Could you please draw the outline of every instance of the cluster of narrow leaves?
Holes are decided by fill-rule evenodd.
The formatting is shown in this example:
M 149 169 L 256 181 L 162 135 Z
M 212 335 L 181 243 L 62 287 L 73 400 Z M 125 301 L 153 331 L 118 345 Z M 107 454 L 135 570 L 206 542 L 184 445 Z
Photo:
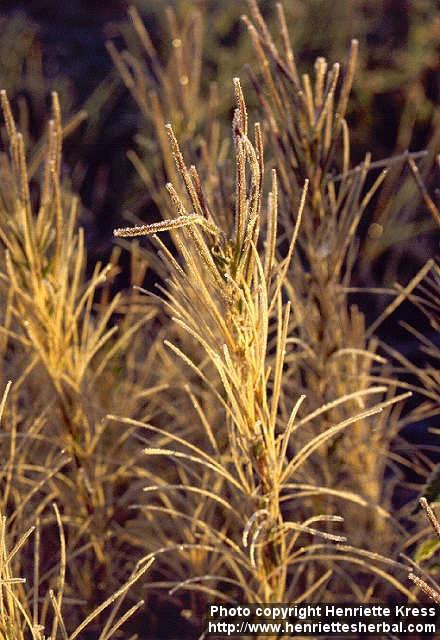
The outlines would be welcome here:
M 109 552 L 121 546 L 114 534 L 115 525 L 123 528 L 128 517 L 129 491 L 135 491 L 140 472 L 136 466 L 136 443 L 130 439 L 130 429 L 120 435 L 105 418 L 110 400 L 133 416 L 146 418 L 145 386 L 152 388 L 150 357 L 140 345 L 135 359 L 126 349 L 155 314 L 137 295 L 112 297 L 109 290 L 119 251 L 115 252 L 107 266 L 97 265 L 89 279 L 86 275 L 86 250 L 83 230 L 77 228 L 78 202 L 62 179 L 61 143 L 66 131 L 62 125 L 57 95 L 53 94 L 53 116 L 49 123 L 44 154 L 39 149 L 29 161 L 5 91 L 1 96 L 10 153 L 1 155 L 0 224 L 0 295 L 2 303 L 0 338 L 2 385 L 10 378 L 13 382 L 4 410 L 1 438 L 3 460 L 0 473 L 2 526 L 1 597 L 2 606 L 0 624 L 6 629 L 14 628 L 14 637 L 39 637 L 51 626 L 50 638 L 67 637 L 61 613 L 63 599 L 75 603 L 68 608 L 69 627 L 78 627 L 71 637 L 77 637 L 83 628 L 82 617 L 96 624 L 99 613 L 122 594 L 145 571 L 135 571 L 127 583 L 126 578 L 137 558 Z M 141 283 L 146 267 L 133 257 L 133 281 Z M 102 639 L 116 630 L 116 609 L 111 621 L 102 630 Z M 25 543 L 32 529 L 35 533 L 35 551 L 32 555 Z M 60 544 L 61 559 L 54 558 L 47 550 Z M 46 593 L 43 607 L 39 608 L 40 594 Z M 102 587 L 97 589 L 94 577 L 100 576 Z M 24 584 L 21 573 L 34 578 Z M 96 615 L 85 616 L 99 604 Z M 67 562 L 70 579 L 65 582 Z M 119 316 L 119 328 L 113 321 Z
M 172 595 L 182 588 L 227 600 L 270 601 L 328 597 L 366 599 L 385 596 L 391 588 L 410 600 L 416 596 L 395 577 L 402 566 L 377 555 L 378 548 L 389 558 L 405 547 L 407 538 L 403 526 L 391 516 L 393 492 L 402 475 L 398 466 L 411 464 L 392 450 L 400 430 L 414 415 L 402 417 L 403 401 L 419 388 L 395 380 L 389 352 L 378 353 L 377 328 L 420 283 L 432 267 L 430 261 L 406 287 L 396 287 L 393 301 L 369 328 L 361 311 L 350 303 L 352 270 L 359 256 L 358 226 L 393 167 L 408 162 L 415 178 L 420 152 L 373 163 L 368 153 L 361 165 L 351 168 L 349 130 L 345 117 L 356 64 L 357 42 L 353 41 L 344 72 L 337 63 L 330 70 L 324 57 L 316 60 L 314 79 L 298 73 L 282 6 L 277 5 L 281 46 L 277 46 L 254 0 L 250 0 L 250 18 L 244 17 L 254 46 L 257 67 L 250 75 L 264 121 L 249 134 L 248 116 L 239 80 L 234 79 L 236 106 L 232 127 L 234 158 L 232 168 L 214 151 L 207 162 L 201 142 L 201 167 L 187 166 L 171 125 L 165 123 L 163 112 L 155 121 L 162 148 L 166 131 L 175 168 L 165 171 L 169 204 L 157 199 L 164 221 L 114 231 L 117 237 L 153 235 L 161 263 L 157 271 L 166 278 L 167 287 L 158 286 L 166 308 L 174 323 L 167 346 L 187 367 L 187 375 L 179 369 L 175 387 L 177 396 L 186 392 L 192 401 L 194 418 L 177 412 L 164 426 L 142 424 L 150 432 L 145 453 L 149 458 L 166 458 L 175 465 L 154 473 L 145 490 L 151 502 L 141 507 L 147 528 L 154 526 L 158 539 L 156 552 L 164 578 L 155 585 L 170 587 Z M 347 546 L 331 522 L 341 518 L 352 546 Z M 165 74 L 148 95 L 158 101 L 166 87 Z M 172 252 L 156 234 L 169 230 L 177 253 Z M 265 169 L 272 185 L 264 199 Z M 269 143 L 269 158 L 263 158 L 263 137 Z M 426 204 L 429 197 L 419 178 L 419 189 Z M 318 537 L 306 546 L 301 540 L 306 534 Z M 141 544 L 142 532 L 134 527 L 132 536 Z M 387 469 L 393 469 L 395 481 L 385 480 Z M 143 176 L 146 170 L 137 160 L 136 166 Z M 328 522 L 321 529 L 313 523 Z M 369 173 L 380 171 L 372 181 Z M 408 391 L 397 394 L 399 385 Z
M 385 386 L 371 385 L 339 395 L 298 417 L 306 396 L 292 392 L 288 355 L 293 352 L 289 342 L 296 324 L 291 317 L 291 302 L 283 300 L 290 292 L 289 274 L 298 234 L 307 205 L 309 180 L 304 181 L 295 222 L 283 258 L 276 245 L 279 238 L 277 172 L 272 170 L 272 189 L 265 203 L 263 192 L 264 157 L 260 124 L 255 124 L 253 140 L 249 136 L 248 116 L 239 80 L 235 79 L 236 108 L 232 128 L 235 156 L 235 209 L 228 220 L 216 211 L 198 179 L 197 169 L 186 165 L 171 126 L 166 125 L 172 153 L 192 209 L 187 209 L 175 186 L 166 184 L 176 217 L 155 224 L 116 230 L 115 236 L 129 237 L 171 230 L 178 257 L 173 256 L 156 234 L 155 239 L 169 275 L 167 288 L 162 290 L 166 307 L 176 324 L 201 347 L 198 362 L 172 341 L 166 344 L 199 379 L 189 390 L 202 432 L 176 421 L 165 430 L 149 423 L 142 426 L 152 434 L 160 435 L 161 446 L 147 446 L 144 451 L 147 456 L 164 457 L 175 463 L 176 473 L 172 483 L 156 474 L 154 484 L 144 488 L 151 496 L 151 504 L 142 508 L 148 519 L 157 513 L 169 514 L 169 519 L 154 520 L 156 534 L 164 545 L 149 555 L 159 558 L 172 578 L 159 584 L 171 586 L 173 593 L 182 586 L 231 601 L 238 597 L 251 602 L 275 602 L 317 597 L 332 581 L 337 557 L 365 569 L 373 557 L 377 562 L 371 572 L 387 577 L 387 569 L 399 565 L 372 552 L 344 545 L 345 538 L 331 529 L 342 520 L 339 514 L 319 513 L 314 509 L 294 508 L 297 492 L 318 497 L 335 496 L 354 505 L 376 508 L 378 520 L 387 514 L 364 495 L 315 483 L 298 483 L 298 479 L 316 452 L 362 423 L 372 428 L 371 419 L 402 397 L 365 404 L 369 398 L 387 391 Z M 312 421 L 321 421 L 321 430 L 305 439 L 303 432 Z M 170 532 L 179 523 L 183 538 L 170 546 Z M 346 405 L 347 417 L 331 422 L 331 415 Z M 212 404 L 220 405 L 214 423 L 205 410 Z M 389 575 L 389 580 L 409 598 L 409 590 Z M 303 536 L 317 538 L 305 545 Z M 114 420 L 134 424 L 116 415 Z M 185 552 L 176 560 L 178 550 Z
M 99 638 L 105 640 L 113 637 L 120 627 L 143 605 L 142 600 L 119 616 L 118 613 L 131 586 L 145 574 L 153 561 L 137 566 L 126 581 L 77 625 L 73 625 L 71 611 L 71 602 L 67 607 L 68 615 L 63 615 L 66 608 L 64 604 L 65 594 L 67 590 L 66 573 L 71 561 L 61 514 L 55 501 L 52 505 L 59 538 L 59 563 L 54 563 L 49 571 L 42 572 L 42 557 L 46 552 L 43 535 L 47 525 L 38 516 L 36 523 L 17 537 L 17 525 L 9 527 L 8 517 L 0 513 L 0 632 L 2 638 L 22 640 L 30 637 L 34 640 L 54 639 L 74 640 L 99 617 L 102 612 L 111 607 L 106 621 L 101 627 Z M 33 535 L 34 541 L 32 557 L 32 588 L 26 578 L 20 576 L 20 571 L 23 567 L 24 549 Z M 2 417 L 11 385 L 9 382 L 2 396 L 0 407 L 0 421 Z M 48 579 L 54 586 L 48 589 Z M 16 514 L 9 519 L 13 522 Z

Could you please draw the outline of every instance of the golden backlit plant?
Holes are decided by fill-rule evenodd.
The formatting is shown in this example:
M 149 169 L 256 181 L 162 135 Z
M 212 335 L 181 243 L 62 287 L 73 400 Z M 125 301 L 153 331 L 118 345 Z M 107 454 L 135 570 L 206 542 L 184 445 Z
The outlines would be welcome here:
M 17 523 L 9 527 L 8 518 L 0 511 L 0 637 L 6 640 L 24 640 L 28 638 L 35 640 L 43 640 L 49 637 L 53 640 L 75 640 L 104 611 L 110 607 L 110 611 L 99 635 L 100 640 L 114 637 L 120 627 L 144 604 L 141 600 L 122 614 L 118 613 L 129 588 L 144 575 L 153 561 L 137 566 L 126 581 L 77 625 L 73 625 L 72 615 L 64 616 L 64 600 L 69 598 L 65 596 L 67 589 L 66 576 L 71 560 L 61 514 L 55 501 L 52 505 L 59 540 L 59 559 L 51 558 L 50 570 L 43 573 L 42 558 L 45 552 L 44 530 L 47 525 L 37 515 L 35 524 L 17 537 Z M 33 536 L 34 542 L 32 556 L 32 582 L 28 579 L 21 577 L 20 571 L 28 566 L 25 549 Z M 11 385 L 9 381 L 3 394 L 0 406 L 0 420 L 1 422 Z
M 307 489 L 295 483 L 314 454 L 363 421 L 372 428 L 371 418 L 408 394 L 364 404 L 371 397 L 382 397 L 387 387 L 372 385 L 335 397 L 299 419 L 299 410 L 306 397 L 292 389 L 288 369 L 289 339 L 296 324 L 291 322 L 291 302 L 284 303 L 282 295 L 290 290 L 287 278 L 308 196 L 308 181 L 304 184 L 294 229 L 283 258 L 277 250 L 277 173 L 272 171 L 272 190 L 264 203 L 263 190 L 264 159 L 260 124 L 254 126 L 254 139 L 250 140 L 247 111 L 238 78 L 234 82 L 237 106 L 232 124 L 235 153 L 235 209 L 226 221 L 220 217 L 196 178 L 196 170 L 187 168 L 171 125 L 166 126 L 173 155 L 192 208 L 188 212 L 176 188 L 169 183 L 167 189 L 175 210 L 174 218 L 149 225 L 115 230 L 116 237 L 130 237 L 170 230 L 179 256 L 174 257 L 157 236 L 153 235 L 169 273 L 166 290 L 161 287 L 166 308 L 177 325 L 200 345 L 202 352 L 201 361 L 196 361 L 169 340 L 166 344 L 200 378 L 189 390 L 201 427 L 189 426 L 184 415 L 162 428 L 152 424 L 128 421 L 122 416 L 112 416 L 118 422 L 138 425 L 146 431 L 145 442 L 156 435 L 161 443 L 143 450 L 148 457 L 164 457 L 176 465 L 176 478 L 169 483 L 156 473 L 144 490 L 151 496 L 151 504 L 140 508 L 154 527 L 158 549 L 147 556 L 160 558 L 171 578 L 156 584 L 172 587 L 172 593 L 183 587 L 228 600 L 239 598 L 252 602 L 276 602 L 315 597 L 337 573 L 338 560 L 359 565 L 368 573 L 367 558 L 377 561 L 368 568 L 411 598 L 408 590 L 391 575 L 399 565 L 368 551 L 341 544 L 332 549 L 330 542 L 345 543 L 345 537 L 333 532 L 330 523 L 321 530 L 317 524 L 342 521 L 340 515 L 319 512 L 290 506 L 298 489 Z M 307 488 L 321 500 L 329 495 L 376 512 L 377 517 L 386 520 L 386 513 L 366 496 L 311 481 Z M 332 424 L 329 415 L 347 405 L 354 406 L 358 408 Z M 307 438 L 303 434 L 306 424 L 314 420 L 323 423 L 320 432 Z M 218 403 L 221 409 L 214 425 L 206 416 L 204 407 Z M 169 514 L 169 524 L 151 519 L 157 513 Z M 297 546 L 304 535 L 315 536 L 317 541 Z M 168 544 L 172 529 L 181 531 L 174 544 Z
M 114 552 L 120 548 L 114 527 L 123 527 L 130 515 L 128 509 L 134 494 L 141 489 L 136 461 L 137 448 L 129 429 L 118 433 L 104 417 L 111 406 L 117 406 L 133 417 L 144 418 L 154 413 L 154 383 L 150 364 L 155 352 L 145 349 L 139 332 L 156 314 L 137 294 L 109 296 L 109 286 L 117 269 L 117 249 L 106 266 L 97 264 L 89 279 L 86 274 L 86 250 L 83 230 L 77 228 L 78 200 L 62 180 L 61 147 L 63 132 L 57 95 L 53 95 L 53 117 L 49 123 L 45 154 L 27 159 L 22 135 L 17 128 L 7 97 L 3 91 L 2 105 L 9 143 L 9 156 L 1 155 L 0 220 L 0 294 L 2 305 L 0 348 L 4 365 L 1 372 L 4 384 L 9 377 L 14 382 L 4 418 L 1 445 L 5 456 L 0 473 L 1 490 L 0 509 L 17 541 L 39 517 L 42 537 L 56 544 L 53 515 L 48 515 L 52 501 L 57 503 L 65 532 L 67 557 L 78 557 L 79 561 L 71 564 L 70 597 L 78 598 L 88 607 L 111 595 L 121 584 L 132 561 L 128 554 Z M 133 283 L 141 282 L 146 268 L 133 253 Z M 138 343 L 137 357 L 128 353 L 127 346 Z M 151 380 L 151 394 L 145 393 L 146 379 Z M 35 174 L 31 179 L 29 167 L 33 161 Z M 99 575 L 98 588 L 91 577 Z M 72 623 L 78 614 L 71 613 Z

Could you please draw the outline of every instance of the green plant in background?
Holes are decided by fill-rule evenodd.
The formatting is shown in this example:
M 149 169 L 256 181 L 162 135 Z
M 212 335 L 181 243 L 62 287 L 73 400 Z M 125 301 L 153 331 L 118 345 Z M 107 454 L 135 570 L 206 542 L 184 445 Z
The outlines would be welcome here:
M 435 534 L 435 538 L 428 539 L 419 549 L 415 559 L 416 563 L 411 563 L 413 570 L 418 573 L 413 572 L 409 574 L 409 578 L 416 586 L 433 600 L 436 604 L 440 604 L 440 589 L 438 584 L 434 581 L 430 575 L 423 571 L 417 563 L 420 563 L 427 560 L 431 560 L 440 547 L 440 523 L 436 515 L 426 499 L 422 497 L 419 504 L 422 506 Z M 422 573 L 423 578 L 418 574 Z M 432 574 L 432 567 L 430 572 Z

